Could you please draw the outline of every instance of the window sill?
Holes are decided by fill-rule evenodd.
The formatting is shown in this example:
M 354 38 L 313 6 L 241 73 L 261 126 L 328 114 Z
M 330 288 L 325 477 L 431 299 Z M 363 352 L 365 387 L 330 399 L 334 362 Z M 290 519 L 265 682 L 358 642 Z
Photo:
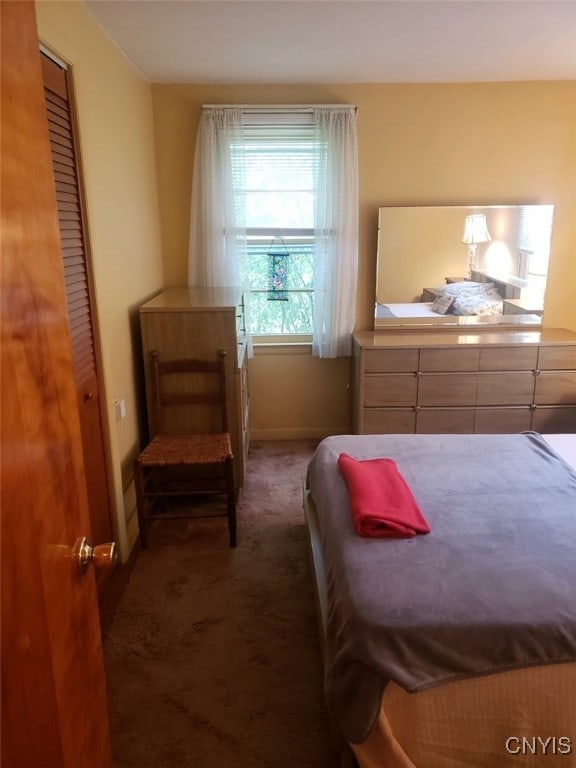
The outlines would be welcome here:
M 290 345 L 297 344 L 312 345 L 312 334 L 293 334 L 275 335 L 271 334 L 269 335 L 255 335 L 252 337 L 254 346 L 279 345 Z
M 267 338 L 260 337 L 253 340 L 254 356 L 267 355 L 301 355 L 303 354 L 310 355 L 312 347 L 312 339 L 304 337 L 285 339 L 281 337 Z

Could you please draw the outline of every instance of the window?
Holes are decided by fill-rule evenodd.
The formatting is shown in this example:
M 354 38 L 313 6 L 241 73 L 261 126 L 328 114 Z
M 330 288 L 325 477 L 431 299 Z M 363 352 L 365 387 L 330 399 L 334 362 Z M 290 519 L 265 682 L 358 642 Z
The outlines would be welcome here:
M 350 354 L 350 336 L 354 326 L 357 265 L 358 195 L 355 108 L 346 105 L 311 107 L 204 107 L 196 144 L 192 198 L 189 274 L 190 285 L 244 287 L 251 333 L 258 336 L 280 336 L 289 341 L 296 335 L 312 335 L 312 353 L 323 358 Z
M 314 192 L 313 187 L 315 143 L 311 114 L 303 114 L 297 123 L 283 124 L 269 115 L 244 117 L 242 135 L 231 147 L 233 177 L 245 211 L 246 258 L 241 266 L 240 279 L 247 288 L 247 307 L 251 333 L 256 336 L 296 334 L 312 335 L 313 325 L 314 255 Z

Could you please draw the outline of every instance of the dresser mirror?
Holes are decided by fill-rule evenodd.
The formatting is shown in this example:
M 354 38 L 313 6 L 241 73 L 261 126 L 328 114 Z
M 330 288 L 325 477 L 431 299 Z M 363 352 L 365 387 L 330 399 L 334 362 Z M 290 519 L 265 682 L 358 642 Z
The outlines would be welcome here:
M 492 205 L 488 206 L 435 206 L 383 207 L 379 209 L 374 329 L 394 326 L 460 326 L 509 325 L 540 326 L 543 312 L 551 242 L 554 205 Z

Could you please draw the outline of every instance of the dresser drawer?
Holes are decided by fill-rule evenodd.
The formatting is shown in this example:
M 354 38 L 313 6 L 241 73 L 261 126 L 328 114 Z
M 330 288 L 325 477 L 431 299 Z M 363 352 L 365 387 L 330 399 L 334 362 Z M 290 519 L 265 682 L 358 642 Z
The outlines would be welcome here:
M 576 371 L 541 371 L 536 378 L 535 403 L 545 405 L 571 405 L 576 404 Z
M 243 416 L 242 433 L 242 465 L 245 472 L 246 465 L 247 465 L 250 441 L 250 424 L 249 426 L 250 412 L 249 403 L 247 403 Z
M 485 347 L 480 350 L 480 370 L 533 370 L 537 368 L 538 354 L 538 347 L 497 347 L 493 348 Z
M 514 371 L 503 373 L 480 373 L 478 376 L 477 405 L 528 405 L 532 403 L 534 392 L 534 375 L 533 371 L 519 372 Z
M 418 371 L 418 365 L 419 353 L 418 349 L 376 349 L 365 351 L 364 360 L 364 373 L 405 372 Z
M 436 371 L 477 371 L 479 366 L 480 353 L 480 349 L 468 349 L 458 348 L 454 349 L 422 348 L 420 355 L 420 368 L 421 372 Z
M 538 368 L 542 370 L 561 370 L 576 369 L 576 345 L 559 345 L 557 346 L 544 346 L 540 348 L 538 359 Z
M 363 434 L 409 434 L 414 433 L 416 417 L 414 408 L 372 408 L 363 410 Z
M 526 431 L 531 429 L 532 410 L 528 407 L 517 407 L 515 408 L 480 408 L 476 410 L 475 417 L 474 432 L 482 434 L 505 434 Z
M 474 373 L 465 373 L 456 375 L 448 373 L 428 374 L 423 374 L 419 377 L 418 406 L 474 406 L 476 402 L 478 375 Z
M 544 434 L 565 433 L 576 434 L 576 406 L 568 407 L 543 407 L 536 408 L 533 414 L 532 427 L 533 430 Z
M 417 410 L 416 425 L 416 430 L 419 433 L 432 434 L 468 434 L 473 432 L 474 428 L 474 409 L 468 408 L 425 408 Z
M 247 407 L 249 397 L 248 378 L 248 368 L 247 359 L 248 358 L 244 357 L 239 373 L 240 379 L 240 398 L 243 410 Z
M 392 406 L 415 405 L 417 395 L 417 379 L 416 374 L 382 374 L 380 375 L 365 375 L 363 384 L 364 392 L 363 407 Z

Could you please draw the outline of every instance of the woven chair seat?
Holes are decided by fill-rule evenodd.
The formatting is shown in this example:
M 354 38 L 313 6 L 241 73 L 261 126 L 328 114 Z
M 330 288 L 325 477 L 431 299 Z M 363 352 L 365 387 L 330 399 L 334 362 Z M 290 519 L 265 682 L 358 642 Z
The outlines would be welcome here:
M 233 457 L 229 433 L 216 433 L 214 434 L 171 435 L 156 435 L 140 455 L 138 460 L 141 465 L 146 467 L 209 464 L 220 464 Z

